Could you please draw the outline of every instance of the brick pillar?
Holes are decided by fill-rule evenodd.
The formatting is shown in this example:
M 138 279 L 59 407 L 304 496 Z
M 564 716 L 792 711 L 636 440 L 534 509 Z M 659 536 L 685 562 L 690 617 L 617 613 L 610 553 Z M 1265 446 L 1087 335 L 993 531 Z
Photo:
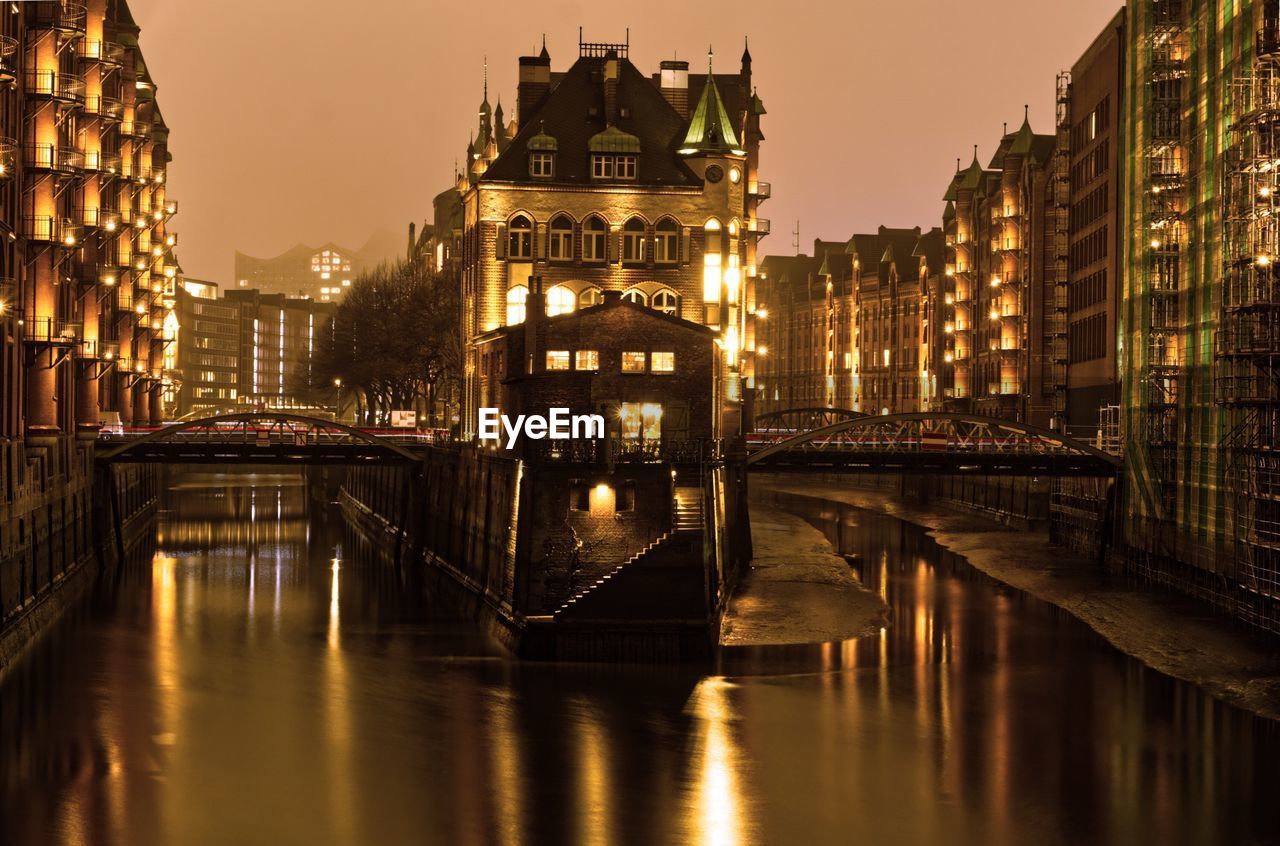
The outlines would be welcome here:
M 95 437 L 100 425 L 101 419 L 99 397 L 99 364 L 93 361 L 76 364 L 76 421 L 78 434 L 91 438 Z

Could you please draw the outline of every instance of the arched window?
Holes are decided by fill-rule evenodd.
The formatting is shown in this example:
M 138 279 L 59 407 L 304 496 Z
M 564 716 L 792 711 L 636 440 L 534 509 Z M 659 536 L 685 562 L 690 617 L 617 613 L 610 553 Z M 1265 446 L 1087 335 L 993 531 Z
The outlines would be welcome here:
M 531 220 L 526 215 L 518 215 L 510 220 L 508 235 L 508 256 L 512 259 L 527 259 L 532 258 L 532 240 L 533 230 Z
M 593 262 L 606 262 L 607 254 L 606 249 L 607 227 L 604 221 L 598 216 L 591 216 L 585 222 L 583 228 L 583 242 L 582 257 L 584 261 Z
M 668 288 L 664 288 L 655 293 L 651 299 L 651 307 L 655 310 L 671 315 L 678 316 L 679 312 L 679 305 L 678 296 L 675 291 Z
M 552 220 L 550 226 L 550 234 L 549 257 L 552 261 L 571 261 L 573 257 L 573 222 L 567 215 L 559 215 Z
M 578 302 L 579 308 L 585 308 L 597 305 L 603 302 L 603 296 L 600 288 L 594 287 L 589 287 L 581 292 L 578 297 Z
M 632 288 L 623 293 L 622 298 L 625 301 L 634 303 L 643 306 L 647 306 L 647 300 L 644 292 L 636 288 Z
M 546 312 L 548 316 L 554 316 L 571 313 L 576 309 L 577 298 L 572 290 L 562 285 L 557 285 L 548 290 L 546 298 Z
M 645 262 L 645 252 L 646 228 L 644 220 L 638 217 L 634 217 L 625 222 L 623 236 L 623 259 L 625 263 L 637 264 Z
M 526 318 L 526 303 L 528 295 L 528 290 L 525 286 L 519 285 L 509 289 L 507 295 L 507 325 L 515 325 L 523 323 Z
M 654 245 L 654 262 L 661 264 L 669 264 L 678 262 L 679 252 L 679 228 L 675 221 L 669 218 L 665 218 L 657 223 Z

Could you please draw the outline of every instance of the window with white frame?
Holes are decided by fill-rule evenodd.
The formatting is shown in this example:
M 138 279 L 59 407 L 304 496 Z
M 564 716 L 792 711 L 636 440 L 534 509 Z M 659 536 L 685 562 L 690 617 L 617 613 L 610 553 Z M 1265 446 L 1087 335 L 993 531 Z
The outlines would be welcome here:
M 508 256 L 512 259 L 528 259 L 532 257 L 532 245 L 533 229 L 531 220 L 526 215 L 518 215 L 510 221 L 508 232 Z
M 645 222 L 640 218 L 634 217 L 625 222 L 623 234 L 623 260 L 626 263 L 636 264 L 645 262 Z
M 607 227 L 604 221 L 596 216 L 591 216 L 583 225 L 583 242 L 582 257 L 584 261 L 593 262 L 606 262 L 607 254 L 606 248 L 607 242 Z
M 565 215 L 559 215 L 551 221 L 550 228 L 549 258 L 553 261 L 571 261 L 573 257 L 573 221 Z
M 654 262 L 661 264 L 677 263 L 679 257 L 679 230 L 676 222 L 668 218 L 658 222 L 656 229 L 654 243 Z
M 532 152 L 529 157 L 530 171 L 530 176 L 538 178 L 547 178 L 554 175 L 554 154 L 550 152 Z

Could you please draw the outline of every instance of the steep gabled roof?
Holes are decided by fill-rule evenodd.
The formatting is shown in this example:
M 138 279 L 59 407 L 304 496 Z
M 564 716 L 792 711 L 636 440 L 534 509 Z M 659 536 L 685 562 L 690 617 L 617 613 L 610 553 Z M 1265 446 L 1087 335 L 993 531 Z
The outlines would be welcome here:
M 611 129 L 606 116 L 604 58 L 582 57 L 563 75 L 533 113 L 522 122 L 518 133 L 482 176 L 480 182 L 518 182 L 528 180 L 528 155 L 531 143 L 538 134 L 554 137 L 558 148 L 554 177 L 542 181 L 552 184 L 592 184 L 590 150 L 592 139 Z M 654 185 L 701 186 L 702 182 L 675 152 L 685 133 L 685 122 L 657 88 L 626 59 L 617 59 L 618 75 L 616 86 L 613 130 L 636 138 L 640 153 L 636 183 Z

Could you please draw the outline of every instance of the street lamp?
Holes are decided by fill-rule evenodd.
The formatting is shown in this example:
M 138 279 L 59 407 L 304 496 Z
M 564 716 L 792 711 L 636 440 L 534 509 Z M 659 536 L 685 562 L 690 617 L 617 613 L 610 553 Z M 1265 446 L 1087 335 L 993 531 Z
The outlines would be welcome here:
M 340 422 L 341 414 L 341 394 L 342 380 L 340 377 L 336 377 L 332 380 L 336 390 L 335 417 L 335 422 Z

